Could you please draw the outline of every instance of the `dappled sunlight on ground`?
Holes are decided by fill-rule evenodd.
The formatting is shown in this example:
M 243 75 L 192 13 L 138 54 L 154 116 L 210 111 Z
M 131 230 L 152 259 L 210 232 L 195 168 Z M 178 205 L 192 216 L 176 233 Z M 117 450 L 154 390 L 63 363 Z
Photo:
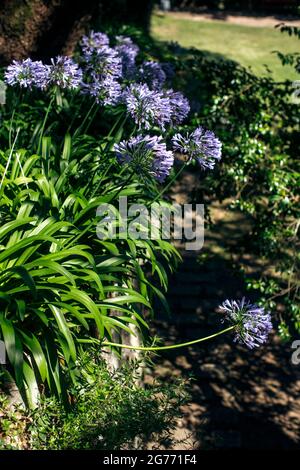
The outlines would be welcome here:
M 222 336 L 214 340 L 192 347 L 165 352 L 157 361 L 155 375 L 168 381 L 177 376 L 186 377 L 192 375 L 192 404 L 183 408 L 184 418 L 179 421 L 174 437 L 178 442 L 174 448 L 271 448 L 292 449 L 297 447 L 300 436 L 300 366 L 291 365 L 292 350 L 290 344 L 283 344 L 274 333 L 269 343 L 257 351 L 251 351 L 242 346 L 234 344 L 230 335 Z M 235 271 L 227 249 L 230 244 L 237 243 L 241 232 L 249 230 L 248 223 L 241 214 L 227 209 L 226 203 L 220 204 L 214 203 L 212 213 L 215 224 L 206 235 L 204 247 L 201 253 L 182 251 L 183 263 L 176 274 L 171 278 L 168 298 L 170 303 L 172 314 L 172 318 L 162 317 L 155 323 L 158 334 L 173 343 L 195 339 L 212 333 L 221 328 L 218 306 L 225 298 L 238 298 L 247 293 L 243 280 Z M 182 192 L 177 186 L 177 201 L 185 193 L 186 185 L 191 187 L 191 175 L 186 174 L 181 185 Z M 252 270 L 261 269 L 260 261 L 254 260 L 249 255 L 249 261 Z

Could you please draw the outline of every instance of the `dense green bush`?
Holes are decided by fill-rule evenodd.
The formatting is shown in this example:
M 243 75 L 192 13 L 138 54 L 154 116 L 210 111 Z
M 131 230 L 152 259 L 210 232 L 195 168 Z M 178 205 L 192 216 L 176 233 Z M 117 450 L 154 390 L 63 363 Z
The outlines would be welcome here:
M 154 383 L 144 388 L 138 384 L 139 364 L 124 365 L 117 371 L 113 373 L 109 372 L 104 363 L 92 360 L 91 356 L 83 358 L 83 372 L 80 383 L 69 392 L 73 402 L 67 411 L 60 402 L 54 398 L 43 399 L 39 407 L 33 411 L 26 411 L 18 406 L 8 407 L 6 397 L 0 394 L 0 449 L 30 449 L 39 450 L 50 449 L 54 450 L 77 449 L 118 450 L 122 449 L 143 448 L 151 442 L 155 445 L 162 444 L 169 446 L 173 440 L 172 431 L 176 425 L 176 418 L 180 416 L 180 407 L 187 402 L 188 398 L 186 384 L 178 381 L 170 384 Z

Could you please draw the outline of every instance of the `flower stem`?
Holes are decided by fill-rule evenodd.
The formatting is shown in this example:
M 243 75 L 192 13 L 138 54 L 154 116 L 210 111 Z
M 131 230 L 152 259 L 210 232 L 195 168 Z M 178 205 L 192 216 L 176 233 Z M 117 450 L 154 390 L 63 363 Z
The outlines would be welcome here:
M 82 122 L 78 128 L 74 131 L 73 137 L 75 137 L 79 134 L 86 123 L 92 112 L 94 111 L 97 104 L 96 101 L 94 101 L 91 106 L 89 110 L 86 114 Z M 97 113 L 97 108 L 96 111 Z M 89 125 L 91 122 L 90 120 L 90 122 Z M 94 118 L 94 115 L 93 116 Z
M 101 343 L 101 346 L 113 346 L 131 350 L 150 351 L 157 351 L 175 349 L 179 348 L 186 347 L 214 338 L 222 334 L 224 334 L 234 329 L 236 325 L 234 325 L 211 335 L 201 338 L 187 342 L 176 344 L 175 345 L 146 347 L 133 346 L 122 344 L 105 341 Z
M 106 168 L 102 174 L 97 184 L 92 191 L 91 196 L 90 194 L 90 199 L 93 198 L 99 189 L 102 183 L 102 182 L 109 171 L 112 167 L 114 162 L 110 162 L 110 163 Z M 93 179 L 96 174 L 97 170 L 98 169 L 96 169 L 91 180 L 91 184 L 93 184 Z
M 8 157 L 7 161 L 2 177 L 0 184 L 0 191 L 1 189 L 3 184 L 9 167 L 14 150 L 18 137 L 20 129 L 19 126 L 17 129 L 15 138 L 13 143 L 10 149 L 9 157 Z
M 41 145 L 44 131 L 48 117 L 49 114 L 55 97 L 54 93 L 50 100 L 49 104 L 46 111 L 44 119 L 42 125 L 39 140 L 37 153 L 39 154 L 39 153 L 41 149 Z

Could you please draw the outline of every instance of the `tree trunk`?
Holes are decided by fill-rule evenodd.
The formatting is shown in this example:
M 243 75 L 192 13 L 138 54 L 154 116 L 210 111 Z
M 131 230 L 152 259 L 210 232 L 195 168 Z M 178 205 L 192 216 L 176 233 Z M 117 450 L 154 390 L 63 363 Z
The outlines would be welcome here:
M 46 61 L 59 54 L 71 54 L 80 37 L 91 27 L 100 30 L 109 25 L 133 24 L 146 30 L 149 26 L 152 4 L 152 0 L 141 1 L 137 0 L 86 0 L 78 2 L 71 0 L 2 0 L 0 15 L 0 65 L 6 65 L 14 59 L 23 59 L 29 57 Z

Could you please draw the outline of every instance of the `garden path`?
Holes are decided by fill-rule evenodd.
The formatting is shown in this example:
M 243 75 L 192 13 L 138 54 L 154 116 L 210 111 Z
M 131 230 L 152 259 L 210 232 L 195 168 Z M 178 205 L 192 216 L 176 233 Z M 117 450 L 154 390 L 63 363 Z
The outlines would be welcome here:
M 293 449 L 299 446 L 300 434 L 300 366 L 291 365 L 291 343 L 283 344 L 275 334 L 266 346 L 256 351 L 250 351 L 243 346 L 232 343 L 232 338 L 228 335 L 224 335 L 214 340 L 187 348 L 164 352 L 156 361 L 155 376 L 168 381 L 177 376 L 186 377 L 193 376 L 191 403 L 183 408 L 183 418 L 179 420 L 174 435 L 175 442 L 174 449 L 278 448 L 283 449 Z M 248 230 L 248 223 L 241 214 L 227 209 L 226 200 L 224 204 L 212 203 L 212 216 L 214 223 L 211 230 L 206 232 L 204 247 L 200 253 L 181 250 L 183 262 L 178 271 L 170 280 L 169 301 L 172 313 L 172 318 L 160 318 L 156 324 L 156 331 L 161 337 L 168 338 L 169 343 L 188 341 L 216 331 L 219 326 L 220 313 L 217 312 L 217 306 L 227 298 L 240 298 L 246 291 L 243 279 L 233 269 L 234 262 L 228 254 L 229 245 L 238 243 L 238 239 L 242 231 Z M 188 190 L 196 183 L 192 174 L 185 174 L 173 192 L 177 201 L 184 201 Z M 245 254 L 250 271 L 254 274 L 257 269 L 261 269 L 261 262 Z

